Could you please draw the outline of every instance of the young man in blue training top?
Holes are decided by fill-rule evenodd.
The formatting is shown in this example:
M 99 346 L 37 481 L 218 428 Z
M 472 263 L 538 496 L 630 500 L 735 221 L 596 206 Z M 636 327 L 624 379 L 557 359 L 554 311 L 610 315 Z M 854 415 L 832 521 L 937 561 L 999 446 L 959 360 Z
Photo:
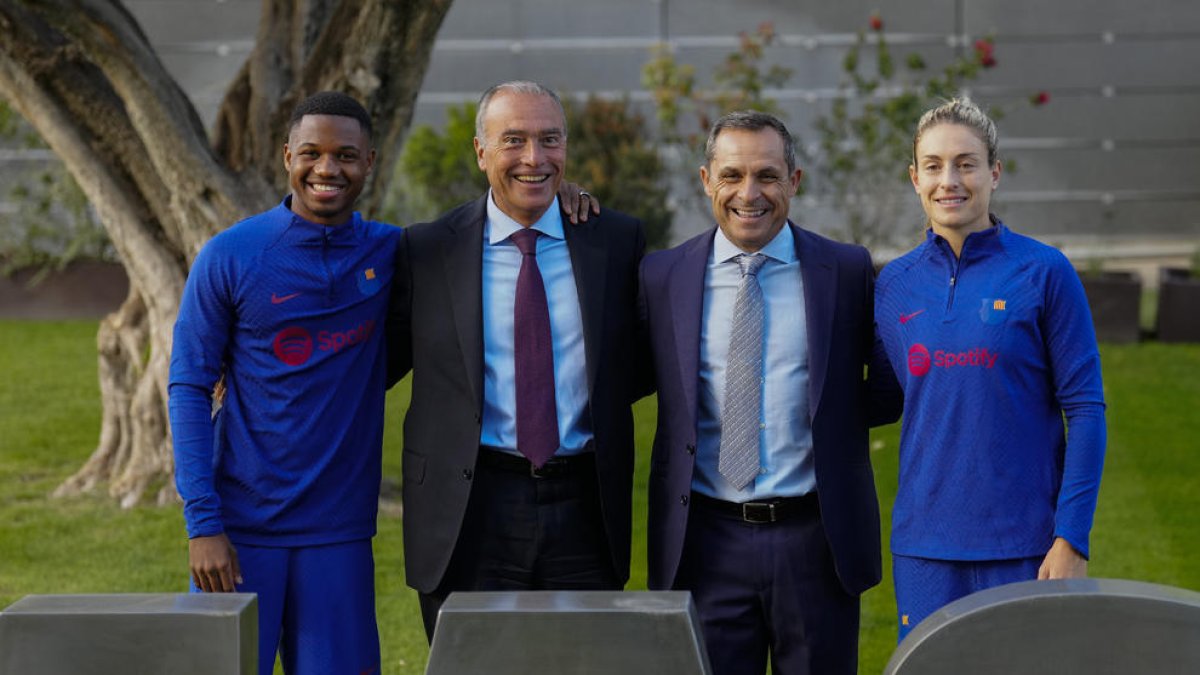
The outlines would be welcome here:
M 184 499 L 193 590 L 207 592 L 253 592 L 259 595 L 260 673 L 272 673 L 277 650 L 288 673 L 376 672 L 380 658 L 375 614 L 371 542 L 379 497 L 385 365 L 381 332 L 401 229 L 363 219 L 352 208 L 375 161 L 370 118 L 359 102 L 341 93 L 323 92 L 300 103 L 292 115 L 283 155 L 292 192 L 278 207 L 240 222 L 212 239 L 196 258 L 184 294 L 175 331 L 169 386 L 178 491 Z M 598 205 L 575 185 L 566 182 L 558 193 L 572 223 L 598 211 Z M 212 389 L 223 374 L 227 393 L 220 411 L 212 417 Z
M 381 661 L 375 615 L 372 548 L 380 483 L 385 364 L 381 328 L 400 228 L 365 220 L 352 209 L 375 160 L 370 117 L 358 102 L 343 94 L 323 91 L 298 104 L 292 116 L 283 155 L 292 192 L 277 207 L 240 222 L 213 238 L 198 255 L 187 282 L 175 330 L 169 382 L 169 410 L 175 448 L 177 486 L 184 503 L 193 591 L 258 593 L 260 674 L 272 673 L 277 650 L 288 673 L 376 672 Z M 212 417 L 212 390 L 223 375 L 227 393 L 219 411 Z

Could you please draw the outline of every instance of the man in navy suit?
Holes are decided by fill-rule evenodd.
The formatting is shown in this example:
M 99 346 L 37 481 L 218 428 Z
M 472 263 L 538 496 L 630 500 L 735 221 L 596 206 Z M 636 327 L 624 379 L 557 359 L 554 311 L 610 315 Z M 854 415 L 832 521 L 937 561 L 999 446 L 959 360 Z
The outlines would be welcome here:
M 404 424 L 403 472 L 404 546 L 407 583 L 418 591 L 425 628 L 431 640 L 441 602 L 453 591 L 548 590 L 621 590 L 629 575 L 633 462 L 632 406 L 639 376 L 627 354 L 638 333 L 636 283 L 645 240 L 640 222 L 610 209 L 575 226 L 565 222 L 557 197 L 568 150 L 566 121 L 558 95 L 538 83 L 517 81 L 499 84 L 484 93 L 477 110 L 475 147 L 478 164 L 489 179 L 489 192 L 427 223 L 406 227 L 398 249 L 386 337 L 391 380 L 412 372 L 412 399 Z M 522 294 L 523 279 L 530 279 L 542 298 Z
M 788 222 L 788 205 L 800 182 L 791 136 L 779 120 L 764 113 L 736 111 L 712 126 L 700 175 L 718 226 L 670 250 L 649 254 L 642 263 L 639 311 L 652 347 L 659 409 L 650 480 L 649 587 L 692 591 L 715 675 L 762 675 L 769 656 L 775 675 L 856 673 L 860 594 L 881 579 L 878 505 L 868 453 L 868 426 L 894 421 L 900 415 L 900 391 L 875 336 L 873 316 L 873 266 L 863 247 L 835 243 Z

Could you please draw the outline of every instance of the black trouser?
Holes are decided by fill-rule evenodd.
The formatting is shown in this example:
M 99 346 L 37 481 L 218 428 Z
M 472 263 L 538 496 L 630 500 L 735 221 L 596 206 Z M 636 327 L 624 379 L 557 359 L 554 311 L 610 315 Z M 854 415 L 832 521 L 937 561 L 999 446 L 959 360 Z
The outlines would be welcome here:
M 481 447 L 467 511 L 447 573 L 436 592 L 420 595 L 420 606 L 428 640 L 432 639 L 437 613 L 446 597 L 453 591 L 554 590 L 620 590 L 604 528 L 593 453 L 552 460 L 534 476 L 526 459 Z

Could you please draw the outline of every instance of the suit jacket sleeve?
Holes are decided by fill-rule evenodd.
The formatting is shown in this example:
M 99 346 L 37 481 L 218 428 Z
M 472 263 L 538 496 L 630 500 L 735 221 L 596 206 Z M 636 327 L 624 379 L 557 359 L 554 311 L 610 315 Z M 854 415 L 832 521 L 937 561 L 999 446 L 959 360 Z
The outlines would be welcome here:
M 865 315 L 872 319 L 864 324 L 871 331 L 862 338 L 869 347 L 863 352 L 870 355 L 867 365 L 867 418 L 869 426 L 873 427 L 893 423 L 901 417 L 903 403 L 903 394 L 895 373 L 889 361 L 874 318 L 874 284 L 876 276 L 870 254 L 866 249 L 862 249 L 865 260 L 864 265 L 865 284 L 867 289 Z
M 392 288 L 385 328 L 385 334 L 387 358 L 387 388 L 391 387 L 408 373 L 412 366 L 412 280 L 411 267 L 408 261 L 408 230 L 403 230 L 396 252 Z

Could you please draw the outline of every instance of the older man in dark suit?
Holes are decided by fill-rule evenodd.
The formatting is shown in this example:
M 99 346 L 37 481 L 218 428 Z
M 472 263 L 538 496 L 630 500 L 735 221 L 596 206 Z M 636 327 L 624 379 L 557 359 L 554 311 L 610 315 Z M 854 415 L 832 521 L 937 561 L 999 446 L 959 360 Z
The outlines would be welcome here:
M 649 584 L 652 589 L 687 589 L 694 594 L 715 675 L 762 675 L 769 657 L 775 675 L 856 673 L 859 594 L 880 580 L 879 516 L 868 452 L 868 425 L 896 420 L 900 407 L 898 387 L 875 337 L 872 308 L 873 268 L 866 249 L 833 242 L 788 223 L 789 202 L 801 182 L 789 133 L 780 121 L 763 113 L 743 112 L 726 116 L 713 125 L 700 175 L 719 226 L 671 250 L 651 254 L 642 262 L 641 313 L 650 333 L 660 409 L 650 477 Z
M 635 340 L 637 270 L 645 244 L 640 222 L 609 210 L 578 225 L 564 224 L 556 198 L 565 163 L 568 138 L 561 102 L 551 90 L 532 82 L 508 82 L 489 89 L 480 101 L 474 142 L 479 166 L 489 176 L 489 193 L 430 222 L 406 228 L 398 253 L 387 336 L 391 379 L 412 371 L 412 401 L 404 423 L 403 484 L 405 565 L 408 584 L 419 591 L 427 634 L 431 639 L 437 612 L 448 593 L 461 590 L 598 590 L 623 588 L 629 571 L 633 448 L 631 404 L 637 375 L 626 353 Z

